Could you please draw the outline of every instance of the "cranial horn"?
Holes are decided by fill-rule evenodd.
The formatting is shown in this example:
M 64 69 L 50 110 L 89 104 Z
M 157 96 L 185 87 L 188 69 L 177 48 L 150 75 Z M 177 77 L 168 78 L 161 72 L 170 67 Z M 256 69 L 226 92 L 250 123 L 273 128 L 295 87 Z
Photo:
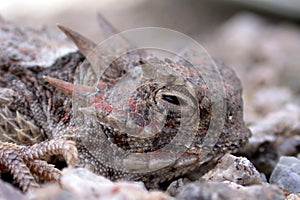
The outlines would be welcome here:
M 109 23 L 102 14 L 98 12 L 97 15 L 97 20 L 100 27 L 105 37 L 109 37 L 115 35 L 110 44 L 112 44 L 107 47 L 113 48 L 116 53 L 120 52 L 123 53 L 129 50 L 134 49 L 135 49 L 135 45 L 134 45 L 126 38 L 125 38 L 123 34 L 118 34 L 119 32 L 116 28 Z M 108 49 L 107 52 L 109 51 Z M 119 35 L 116 35 L 117 34 Z
M 44 79 L 56 88 L 68 96 L 70 96 L 75 92 L 83 95 L 88 93 L 90 94 L 96 92 L 96 89 L 93 87 L 81 85 L 74 85 L 71 83 L 58 79 L 47 76 L 43 76 Z
M 57 25 L 60 30 L 64 32 L 69 39 L 71 39 L 88 61 L 91 65 L 96 74 L 99 72 L 101 60 L 102 56 L 101 56 L 100 52 L 97 51 L 97 45 L 88 39 L 76 32 L 72 30 L 71 29 L 61 25 Z
M 72 30 L 71 29 L 61 25 L 57 25 L 59 29 L 65 33 L 68 38 L 72 40 L 81 52 L 82 53 L 87 57 L 90 52 L 95 48 L 96 48 L 97 45 L 93 43 L 93 42 L 76 32 Z
M 102 31 L 103 31 L 104 37 L 106 37 L 106 38 L 118 33 L 119 31 L 114 27 L 104 18 L 102 14 L 98 12 L 97 15 L 97 21 Z

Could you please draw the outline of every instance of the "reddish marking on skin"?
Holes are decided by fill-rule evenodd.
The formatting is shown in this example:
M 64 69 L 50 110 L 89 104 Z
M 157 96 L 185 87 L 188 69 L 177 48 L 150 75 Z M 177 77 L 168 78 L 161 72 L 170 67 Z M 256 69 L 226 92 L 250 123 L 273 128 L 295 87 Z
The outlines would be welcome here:
M 112 195 L 118 194 L 120 190 L 120 186 L 116 185 L 117 186 L 113 187 L 112 191 L 111 189 L 111 194 L 114 194 Z
M 103 95 L 98 95 L 100 96 L 97 96 L 91 99 L 91 103 L 98 103 L 102 101 L 103 101 Z
M 149 126 L 151 129 L 151 131 L 153 134 L 154 135 L 158 134 L 161 130 L 162 126 L 158 121 L 154 120 L 145 120 L 142 114 L 137 113 L 133 112 L 130 112 L 130 114 L 134 115 L 134 119 L 136 120 L 140 120 L 143 121 L 143 125 L 138 129 L 140 133 L 146 126 Z
M 138 106 L 140 104 L 138 103 L 143 104 L 144 104 L 143 100 L 142 102 L 135 100 L 132 99 L 132 97 L 129 98 L 129 103 L 125 105 L 133 109 L 133 112 L 136 112 L 144 110 L 142 108 Z
M 196 133 L 197 131 L 197 135 L 201 135 L 206 133 L 208 131 L 206 130 L 197 130 Z
M 28 54 L 32 51 L 26 48 L 19 48 L 20 51 L 24 54 Z
M 100 80 L 99 79 L 98 84 L 99 89 L 106 89 L 107 88 L 107 84 L 104 82 Z
M 207 90 L 207 86 L 205 84 L 201 84 L 200 86 L 201 90 L 204 90 L 202 91 Z
M 63 116 L 62 120 L 65 121 L 69 121 L 69 114 L 68 116 L 67 114 Z
M 129 112 L 131 113 L 135 113 L 137 111 L 137 107 L 136 102 L 133 102 L 125 104 L 126 107 L 128 107 L 134 111 Z
M 151 127 L 152 133 L 156 134 L 160 132 L 158 131 L 162 131 L 158 129 L 161 128 L 162 128 L 160 123 L 155 120 L 155 121 L 152 122 L 152 120 L 150 124 L 149 124 Z
M 106 103 L 99 103 L 95 104 L 96 107 L 107 112 L 111 112 L 112 111 L 112 107 Z
M 129 97 L 129 103 L 124 104 L 125 107 L 130 107 L 128 108 L 133 110 L 132 114 L 133 113 L 137 112 L 136 111 L 136 106 L 137 108 L 136 104 L 137 104 L 136 100 L 133 100 L 132 97 Z

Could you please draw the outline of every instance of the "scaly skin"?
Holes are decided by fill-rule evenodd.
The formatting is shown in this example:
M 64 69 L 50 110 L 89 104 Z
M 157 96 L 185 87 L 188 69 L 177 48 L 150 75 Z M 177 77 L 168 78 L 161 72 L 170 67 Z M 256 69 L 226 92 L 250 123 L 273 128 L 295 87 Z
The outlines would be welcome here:
M 96 46 L 94 43 L 65 27 L 59 27 L 77 46 L 81 53 L 76 52 L 57 57 L 55 62 L 49 66 L 30 66 L 23 62 L 33 50 L 26 51 L 20 47 L 4 42 L 10 36 L 13 41 L 21 38 L 13 38 L 16 27 L 8 23 L 1 21 L 2 33 L 5 28 L 10 30 L 9 34 L 4 37 L 0 34 L 0 42 L 4 43 L 2 47 L 0 67 L 0 140 L 0 171 L 9 171 L 19 183 L 23 191 L 39 186 L 32 173 L 46 180 L 59 180 L 60 174 L 59 170 L 41 160 L 50 155 L 62 154 L 69 165 L 86 167 L 94 172 L 105 176 L 113 180 L 141 180 L 149 187 L 155 187 L 159 183 L 172 179 L 202 166 L 208 162 L 214 162 L 227 152 L 236 152 L 247 140 L 251 132 L 245 127 L 242 116 L 241 84 L 233 71 L 222 64 L 217 65 L 223 81 L 214 83 L 216 88 L 225 91 L 225 96 L 221 99 L 225 101 L 224 124 L 212 149 L 207 153 L 204 147 L 204 139 L 207 135 L 209 127 L 213 118 L 212 107 L 214 102 L 213 95 L 203 78 L 190 64 L 184 61 L 176 62 L 169 59 L 161 59 L 148 55 L 144 52 L 126 54 L 117 59 L 105 70 L 103 75 L 99 77 L 91 72 L 91 65 L 81 65 L 83 61 Z M 138 87 L 133 89 L 126 85 L 130 80 L 125 80 L 121 78 L 131 73 L 134 77 L 134 70 L 141 72 L 142 76 Z M 27 35 L 43 42 L 51 39 L 41 33 L 36 33 L 40 37 L 30 34 L 32 30 L 22 29 L 23 35 Z M 108 34 L 114 33 L 115 29 L 99 15 L 99 22 Z M 177 145 L 166 148 L 179 134 L 184 134 Z M 16 51 L 18 59 L 12 61 L 10 51 Z M 129 94 L 125 100 L 119 99 L 129 88 Z M 92 62 L 97 61 L 97 56 L 92 55 L 88 60 Z M 86 72 L 86 79 L 79 76 L 82 71 Z M 128 45 L 125 40 L 121 40 L 119 44 Z M 187 119 L 191 119 L 191 122 L 182 123 Z M 117 87 L 121 88 L 121 93 L 116 90 Z M 33 60 L 38 57 L 33 53 Z M 197 120 L 196 127 L 193 120 Z M 79 75 L 75 73 L 76 69 Z

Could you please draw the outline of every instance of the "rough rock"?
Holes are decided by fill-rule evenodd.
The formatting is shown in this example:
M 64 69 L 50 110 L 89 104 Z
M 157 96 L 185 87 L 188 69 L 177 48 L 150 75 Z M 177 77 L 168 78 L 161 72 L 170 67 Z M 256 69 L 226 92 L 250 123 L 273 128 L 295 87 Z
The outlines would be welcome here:
M 291 194 L 286 197 L 286 200 L 300 200 L 300 194 L 299 193 L 297 194 Z
M 155 199 L 162 200 L 169 199 L 169 197 L 163 193 L 158 191 L 147 191 L 143 184 L 139 182 L 117 182 L 115 183 L 101 176 L 95 174 L 86 169 L 82 168 L 78 168 L 74 169 L 67 169 L 63 171 L 63 175 L 61 179 L 61 189 L 57 184 L 47 185 L 43 188 L 37 190 L 34 194 L 29 197 L 32 199 L 74 199 L 78 200 L 89 199 L 95 199 L 99 200 L 114 199 L 118 200 L 121 199 L 126 199 L 135 200 L 133 199 L 146 200 Z M 50 193 L 45 191 L 51 191 Z
M 68 199 L 80 200 L 80 198 L 73 193 L 68 191 L 61 188 L 58 183 L 51 183 L 53 184 L 48 184 L 44 185 L 40 188 L 37 189 L 31 193 L 26 193 L 26 199 L 35 200 L 52 200 L 56 199 L 63 200 L 70 200 Z
M 241 151 L 243 155 L 247 155 L 260 172 L 262 172 L 269 176 L 276 164 L 280 156 L 284 155 L 293 156 L 297 156 L 298 152 L 298 147 L 300 144 L 300 106 L 296 104 L 288 104 L 278 111 L 273 112 L 263 119 L 250 126 L 249 127 L 253 134 L 248 143 Z
M 0 200 L 15 199 L 21 200 L 25 199 L 25 196 L 18 190 L 10 184 L 5 182 L 0 179 Z
M 171 183 L 168 187 L 166 191 L 166 193 L 173 197 L 178 195 L 182 189 L 185 185 L 191 183 L 191 180 L 187 178 L 180 178 L 176 180 Z
M 236 183 L 240 185 L 246 186 L 249 185 L 262 184 L 265 182 L 261 175 L 247 158 L 241 157 L 237 157 L 230 154 L 226 154 L 225 156 L 221 158 L 215 168 L 211 170 L 203 176 L 200 180 L 209 181 L 217 181 L 221 182 L 224 181 L 228 181 Z
M 238 200 L 247 200 L 251 199 L 268 200 L 281 200 L 286 199 L 280 189 L 275 186 L 267 184 L 263 185 L 258 185 L 243 187 L 245 186 L 238 185 L 232 182 L 212 182 L 196 182 L 186 185 L 180 193 L 175 199 L 181 200 L 185 199 L 190 200 L 199 200 L 197 199 L 206 200 L 229 200 L 233 199 Z
M 300 161 L 298 158 L 294 157 L 293 157 L 284 156 L 280 157 L 279 161 L 271 175 L 270 179 L 270 183 L 278 185 L 280 188 L 288 191 L 294 193 L 300 193 Z

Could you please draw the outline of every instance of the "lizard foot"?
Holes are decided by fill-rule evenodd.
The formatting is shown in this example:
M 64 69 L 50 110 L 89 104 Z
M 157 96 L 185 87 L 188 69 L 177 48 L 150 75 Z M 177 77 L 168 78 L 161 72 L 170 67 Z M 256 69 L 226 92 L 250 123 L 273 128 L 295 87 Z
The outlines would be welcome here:
M 61 175 L 61 171 L 54 167 L 54 165 L 48 164 L 46 161 L 40 160 L 48 156 L 61 154 L 66 161 L 68 165 L 74 166 L 76 164 L 77 156 L 77 150 L 73 141 L 66 140 L 62 139 L 54 139 L 52 140 L 46 141 L 29 146 L 23 146 L 15 144 L 4 142 L 0 142 L 0 172 L 10 172 L 19 185 L 21 189 L 25 192 L 30 189 L 39 187 L 39 185 L 33 176 L 35 175 L 47 181 L 59 181 Z

